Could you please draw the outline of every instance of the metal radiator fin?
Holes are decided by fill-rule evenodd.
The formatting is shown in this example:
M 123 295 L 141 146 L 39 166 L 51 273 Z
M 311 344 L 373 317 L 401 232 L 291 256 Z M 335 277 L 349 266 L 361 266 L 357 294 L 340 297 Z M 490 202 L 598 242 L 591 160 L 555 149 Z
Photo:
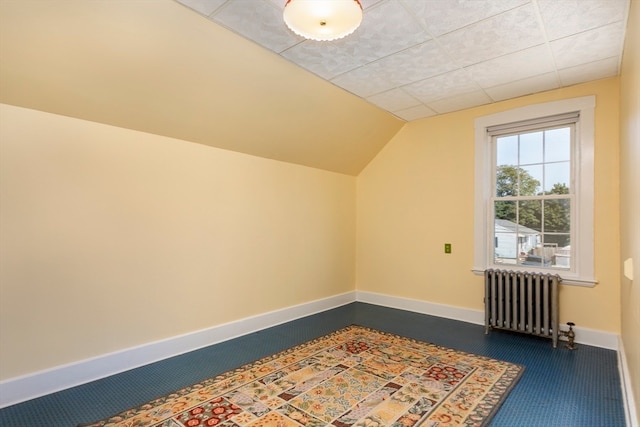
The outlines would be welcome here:
M 485 273 L 485 334 L 492 328 L 510 330 L 545 337 L 552 338 L 553 348 L 557 347 L 559 331 L 558 300 L 558 286 L 562 279 L 558 275 L 504 270 L 487 269 Z

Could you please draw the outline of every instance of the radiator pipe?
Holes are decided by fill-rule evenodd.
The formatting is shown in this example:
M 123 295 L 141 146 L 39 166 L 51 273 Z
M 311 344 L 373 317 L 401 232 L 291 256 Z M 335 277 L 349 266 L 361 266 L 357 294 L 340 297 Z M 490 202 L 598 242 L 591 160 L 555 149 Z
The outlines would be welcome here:
M 567 322 L 568 327 L 569 325 L 569 330 L 567 331 L 563 330 L 559 330 L 560 335 L 562 336 L 566 336 L 568 340 L 567 344 L 564 346 L 570 350 L 575 350 L 578 348 L 575 344 L 575 332 L 572 327 L 576 324 L 572 322 Z

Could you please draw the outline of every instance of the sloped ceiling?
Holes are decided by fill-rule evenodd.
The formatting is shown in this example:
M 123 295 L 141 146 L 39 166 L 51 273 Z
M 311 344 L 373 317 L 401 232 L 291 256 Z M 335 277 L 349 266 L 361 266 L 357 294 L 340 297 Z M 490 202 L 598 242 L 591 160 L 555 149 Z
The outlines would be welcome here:
M 618 75 L 630 0 L 363 0 L 364 23 L 352 36 L 333 42 L 315 42 L 302 39 L 288 30 L 280 18 L 285 0 L 0 0 L 0 102 L 41 110 L 190 141 L 259 156 L 356 176 L 407 121 L 583 82 Z
M 171 137 L 268 158 L 356 176 L 404 124 L 402 120 L 324 80 L 171 0 L 136 1 L 36 0 L 1 0 L 0 5 L 0 102 Z

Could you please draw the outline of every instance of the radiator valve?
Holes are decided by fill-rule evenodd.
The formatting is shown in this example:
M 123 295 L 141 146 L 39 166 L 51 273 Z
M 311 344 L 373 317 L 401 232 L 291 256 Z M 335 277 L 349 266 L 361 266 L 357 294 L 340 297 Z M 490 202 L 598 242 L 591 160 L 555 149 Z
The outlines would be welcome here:
M 560 335 L 562 336 L 566 336 L 568 341 L 566 345 L 566 347 L 570 350 L 575 350 L 578 348 L 575 344 L 575 332 L 572 327 L 576 324 L 572 322 L 567 322 L 568 327 L 569 325 L 569 331 L 559 330 Z

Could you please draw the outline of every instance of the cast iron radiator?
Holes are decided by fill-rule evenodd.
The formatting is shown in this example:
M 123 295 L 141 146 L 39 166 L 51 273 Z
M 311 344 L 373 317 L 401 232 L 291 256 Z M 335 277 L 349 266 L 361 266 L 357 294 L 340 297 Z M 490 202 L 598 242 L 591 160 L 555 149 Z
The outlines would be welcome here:
M 559 331 L 558 300 L 558 286 L 561 280 L 558 275 L 502 270 L 487 269 L 485 273 L 485 333 L 488 334 L 491 328 L 503 329 L 551 338 L 555 349 L 557 346 Z

